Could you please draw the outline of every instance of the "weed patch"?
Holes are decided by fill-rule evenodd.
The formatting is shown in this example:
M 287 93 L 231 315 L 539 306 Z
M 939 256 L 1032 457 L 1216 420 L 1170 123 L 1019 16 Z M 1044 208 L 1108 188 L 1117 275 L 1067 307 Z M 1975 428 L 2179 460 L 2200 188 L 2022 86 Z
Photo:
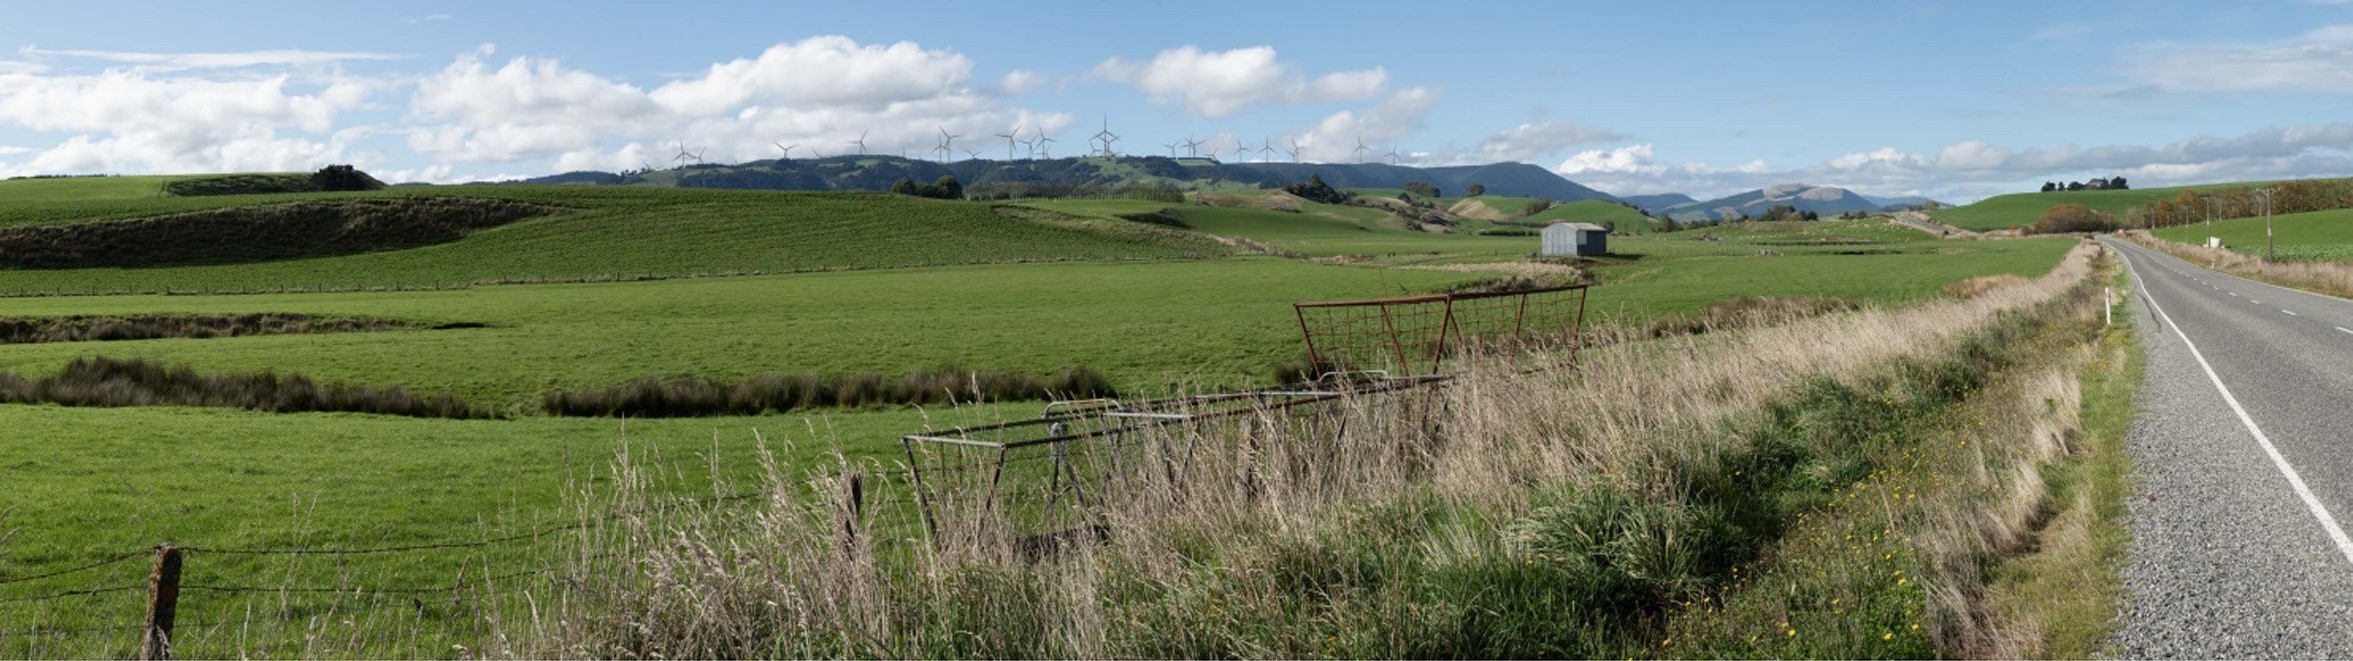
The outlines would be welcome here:
M 138 340 L 172 338 L 206 338 L 285 334 L 380 331 L 416 328 L 419 324 L 396 320 L 362 317 L 325 317 L 296 313 L 248 313 L 228 315 L 193 315 L 147 314 L 120 316 L 0 317 L 0 344 Z M 452 322 L 432 327 L 438 329 L 483 327 L 480 323 Z
M 831 407 L 854 408 L 893 404 L 920 405 L 1108 397 L 1118 395 L 1105 376 L 1091 367 L 1072 367 L 1048 376 L 944 367 L 890 378 L 877 373 L 814 375 L 761 374 L 733 383 L 712 379 L 641 379 L 599 390 L 550 392 L 543 400 L 543 409 L 552 415 L 598 417 L 692 417 L 762 414 Z
M 102 407 L 155 406 L 227 407 L 272 412 L 352 412 L 427 418 L 486 418 L 494 416 L 446 393 L 417 396 L 398 386 L 383 387 L 322 384 L 300 374 L 279 375 L 271 372 L 244 374 L 200 374 L 187 367 L 171 367 L 145 361 L 93 357 L 73 360 L 58 374 L 28 381 L 13 373 L 0 373 L 0 402 Z

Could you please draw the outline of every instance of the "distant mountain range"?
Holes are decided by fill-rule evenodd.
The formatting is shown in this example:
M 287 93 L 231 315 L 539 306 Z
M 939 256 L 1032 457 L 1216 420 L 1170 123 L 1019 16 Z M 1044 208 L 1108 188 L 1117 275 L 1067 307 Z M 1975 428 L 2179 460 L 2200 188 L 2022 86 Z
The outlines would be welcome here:
M 1788 205 L 1800 211 L 1812 211 L 1825 217 L 1853 211 L 1876 212 L 1885 206 L 1843 188 L 1792 183 L 1783 184 L 1711 200 L 1691 202 L 1668 208 L 1666 212 L 1679 221 L 1717 221 L 1744 216 L 1761 217 L 1773 206 Z
M 642 185 L 715 188 L 834 191 L 887 191 L 902 178 L 925 184 L 944 176 L 953 176 L 969 191 L 984 191 L 993 186 L 1049 185 L 1114 187 L 1126 184 L 1168 185 L 1188 189 L 1210 187 L 1226 182 L 1270 186 L 1304 182 L 1314 175 L 1336 188 L 1403 188 L 1407 182 L 1420 181 L 1438 186 L 1446 196 L 1461 195 L 1470 184 L 1481 184 L 1490 195 L 1542 198 L 1562 202 L 1616 198 L 1564 178 L 1542 167 L 1523 163 L 1421 168 L 1383 164 L 1279 163 L 1222 163 L 1211 159 L 1150 157 L 1100 157 L 998 161 L 978 159 L 943 163 L 890 156 L 870 155 L 801 159 L 776 159 L 728 165 L 691 165 L 676 169 L 615 173 L 591 171 L 572 172 L 506 183 L 594 185 Z

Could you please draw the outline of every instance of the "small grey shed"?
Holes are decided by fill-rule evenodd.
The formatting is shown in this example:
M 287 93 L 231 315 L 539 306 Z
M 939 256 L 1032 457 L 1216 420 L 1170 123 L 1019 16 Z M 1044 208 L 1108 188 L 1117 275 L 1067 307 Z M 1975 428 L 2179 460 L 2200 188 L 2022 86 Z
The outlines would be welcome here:
M 1547 257 L 1586 256 L 1599 256 L 1607 253 L 1606 238 L 1609 232 L 1607 228 L 1590 223 L 1572 222 L 1552 224 L 1543 228 L 1541 255 Z

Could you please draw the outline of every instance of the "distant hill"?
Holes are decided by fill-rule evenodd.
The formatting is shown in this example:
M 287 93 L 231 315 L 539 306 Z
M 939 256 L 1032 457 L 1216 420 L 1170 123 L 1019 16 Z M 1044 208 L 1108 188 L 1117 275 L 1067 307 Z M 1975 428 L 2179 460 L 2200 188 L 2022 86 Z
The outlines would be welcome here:
M 1550 223 L 1555 222 L 1585 222 L 1613 227 L 1617 231 L 1623 233 L 1646 233 L 1655 227 L 1655 221 L 1636 209 L 1624 206 L 1617 202 L 1598 200 L 1586 200 L 1555 205 L 1540 213 L 1525 217 L 1522 222 Z
M 2096 211 L 2122 215 L 2131 208 L 2152 202 L 2172 198 L 2187 190 L 2209 192 L 2263 186 L 2279 182 L 2260 181 L 2256 182 L 2227 182 L 2176 187 L 2015 193 L 1990 197 L 1968 205 L 1941 209 L 1931 214 L 1939 222 L 1969 230 L 1988 231 L 2029 225 L 2051 207 L 2066 203 L 2082 204 Z
M 1935 202 L 1932 198 L 1921 196 L 1907 196 L 1887 197 L 1871 196 L 1865 195 L 1864 198 L 1874 204 L 1879 205 L 1879 210 L 1886 211 L 1902 210 Z
M 707 188 L 833 191 L 886 191 L 902 177 L 926 184 L 942 176 L 953 176 L 971 192 L 984 192 L 992 186 L 1114 186 L 1137 183 L 1172 186 L 1190 190 L 1243 187 L 1252 188 L 1280 186 L 1318 176 L 1335 188 L 1403 188 L 1408 181 L 1436 184 L 1447 196 L 1459 195 L 1473 182 L 1484 186 L 1488 194 L 1567 201 L 1615 198 L 1571 181 L 1541 167 L 1523 163 L 1424 168 L 1377 164 L 1227 163 L 1197 158 L 1134 157 L 997 160 L 976 159 L 946 163 L 875 155 L 846 155 L 815 159 L 776 159 L 729 165 L 693 165 L 677 169 L 620 173 L 574 172 L 505 183 L 669 186 Z
M 1655 214 L 1677 206 L 1689 204 L 1697 200 L 1687 195 L 1679 193 L 1667 193 L 1650 195 L 1620 196 L 1618 199 L 1634 205 L 1641 210 Z
M 1719 220 L 1744 214 L 1750 217 L 1762 216 L 1770 208 L 1779 205 L 1789 205 L 1800 211 L 1810 211 L 1826 216 L 1853 211 L 1877 211 L 1882 206 L 1843 188 L 1792 183 L 1778 185 L 1712 200 L 1688 203 L 1668 209 L 1668 213 L 1678 220 Z

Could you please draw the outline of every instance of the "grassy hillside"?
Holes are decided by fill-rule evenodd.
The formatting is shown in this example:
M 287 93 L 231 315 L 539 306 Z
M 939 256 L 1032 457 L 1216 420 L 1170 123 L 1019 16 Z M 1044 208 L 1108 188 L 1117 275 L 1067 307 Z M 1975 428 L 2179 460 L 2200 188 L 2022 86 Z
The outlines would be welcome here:
M 475 232 L 456 242 L 408 250 L 252 264 L 145 269 L 0 270 L 0 293 L 84 293 L 190 291 L 267 291 L 377 287 L 431 287 L 507 281 L 556 281 L 883 268 L 953 264 L 1128 259 L 1183 259 L 1225 254 L 1221 245 L 1181 233 L 1125 222 L 1044 223 L 1008 218 L 984 203 L 938 201 L 882 195 L 591 187 L 443 187 L 439 188 L 294 196 L 229 196 L 141 201 L 141 206 L 169 208 L 193 200 L 205 208 L 306 199 L 364 199 L 413 195 L 493 198 L 565 207 L 575 211 Z M 56 224 L 123 213 L 120 204 L 33 206 L 40 213 L 22 222 Z
M 2278 260 L 2285 261 L 2353 262 L 2353 209 L 2273 216 L 2271 221 L 2272 239 Z M 2266 252 L 2266 222 L 2262 217 L 2220 220 L 2213 223 L 2213 233 L 2222 240 L 2225 248 L 2245 254 L 2259 256 Z M 2155 232 L 2163 239 L 2202 246 L 2207 235 L 2206 225 L 2199 223 L 2160 229 Z
M 1588 222 L 1596 224 L 1614 223 L 1619 233 L 1644 233 L 1654 227 L 1654 221 L 1637 210 L 1613 203 L 1599 200 L 1585 200 L 1555 205 L 1545 211 L 1524 219 L 1533 222 Z
M 2031 192 L 1996 196 L 1965 206 L 1944 208 L 1931 213 L 1932 217 L 1944 224 L 1976 231 L 1988 231 L 2029 225 L 2051 207 L 2069 203 L 2082 204 L 2093 209 L 2121 216 L 2130 208 L 2178 195 L 2182 190 L 2222 190 L 2264 186 L 2274 182 L 2238 182 L 2195 186 L 2122 190 Z

